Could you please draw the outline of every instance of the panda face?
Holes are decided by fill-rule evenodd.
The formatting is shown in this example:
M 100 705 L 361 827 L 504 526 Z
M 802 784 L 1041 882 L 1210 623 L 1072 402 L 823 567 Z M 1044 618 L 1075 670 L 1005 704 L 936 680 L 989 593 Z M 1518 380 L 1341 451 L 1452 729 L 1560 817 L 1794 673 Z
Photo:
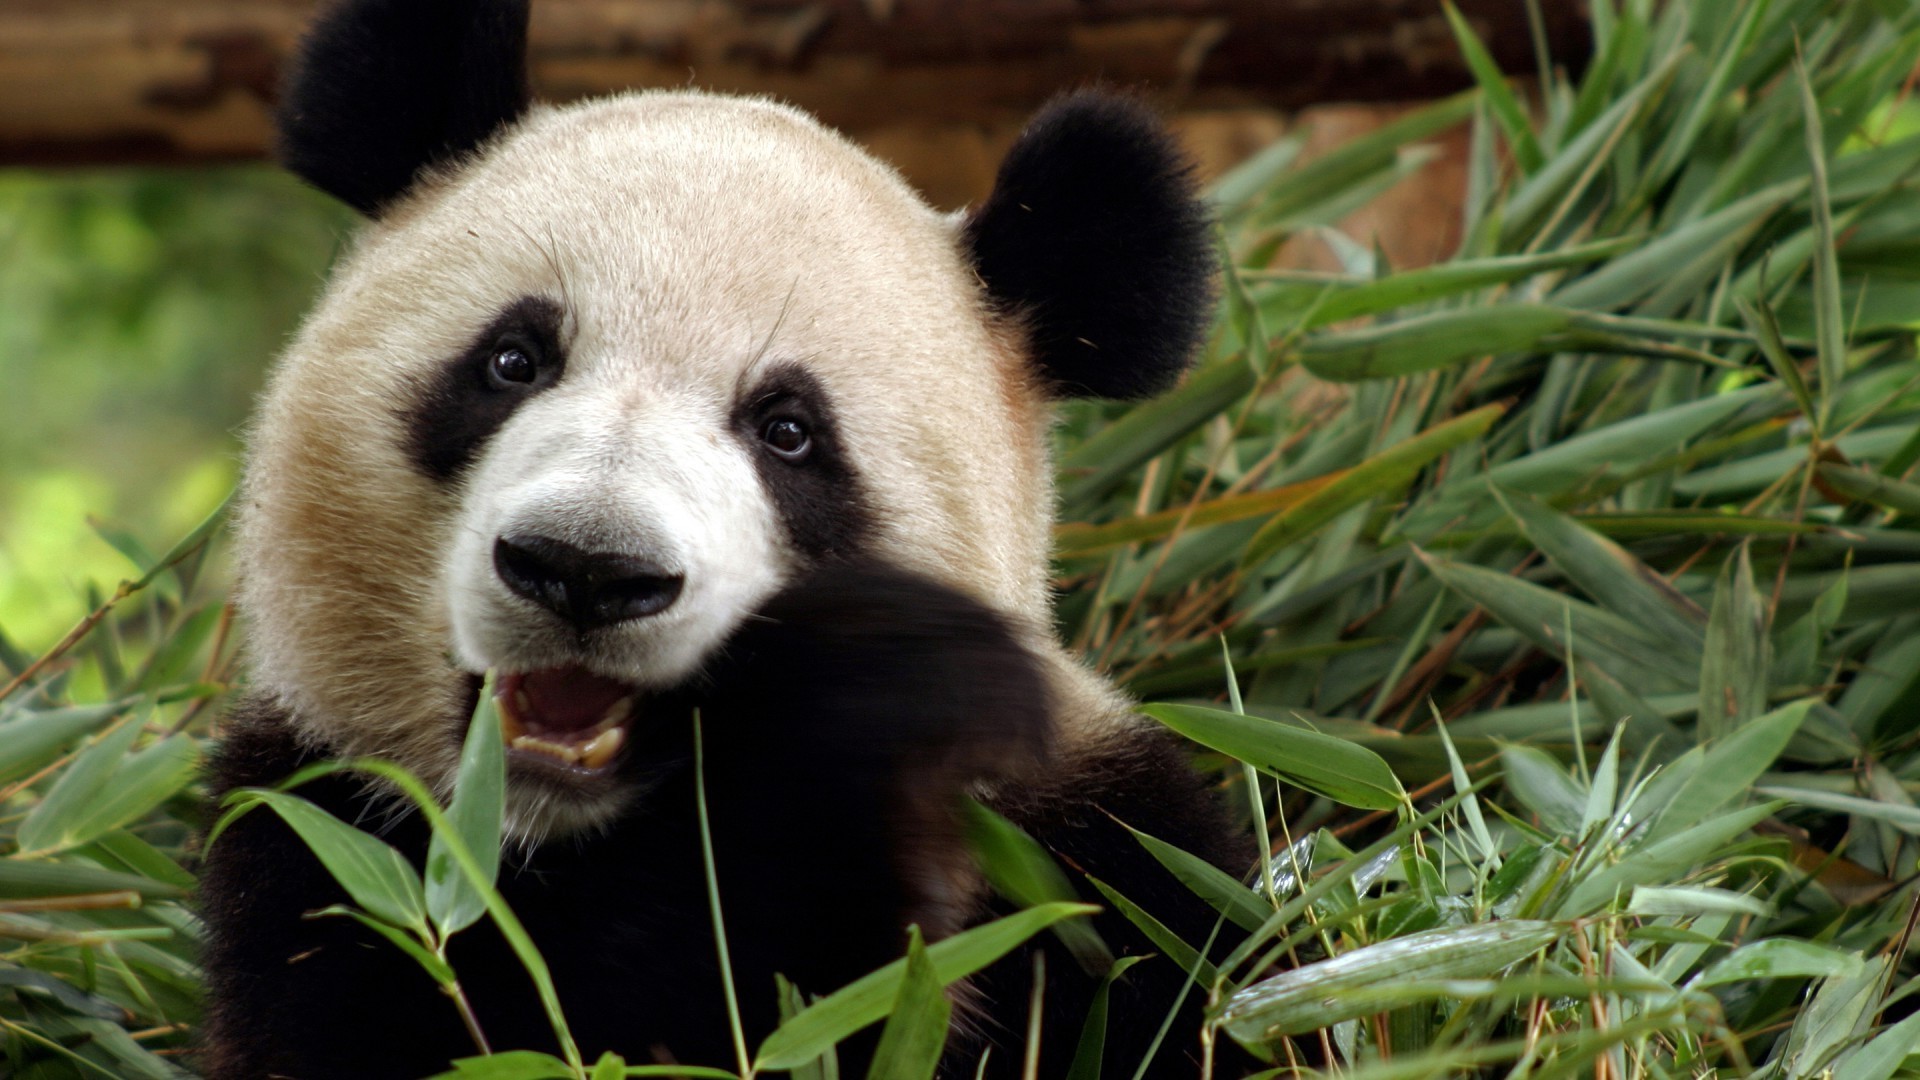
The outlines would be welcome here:
M 522 841 L 603 825 L 645 792 L 643 753 L 761 604 L 807 569 L 847 555 L 932 577 L 988 605 L 1065 681 L 1092 693 L 1086 724 L 1125 711 L 1050 639 L 1047 582 L 1052 494 L 1046 435 L 1053 396 L 1141 397 L 1165 388 L 1186 368 L 1208 321 L 1214 268 L 1209 219 L 1181 152 L 1139 101 L 1093 91 L 1067 95 L 1042 111 L 1009 151 L 989 199 L 965 215 L 936 214 L 886 166 L 797 111 L 761 100 L 649 91 L 554 109 L 533 105 L 526 81 L 527 0 L 330 0 L 305 39 L 276 111 L 280 157 L 296 173 L 368 214 L 369 222 L 275 371 L 251 429 L 236 545 L 254 685 L 318 752 L 395 760 L 447 795 L 484 671 L 494 672 L 512 755 L 508 829 Z
M 603 824 L 641 791 L 617 766 L 653 695 L 690 681 L 760 603 L 811 564 L 855 553 L 880 556 L 955 584 L 1035 627 L 1043 624 L 1050 497 L 1045 445 L 1048 403 L 1013 334 L 991 315 L 953 219 L 931 211 L 886 168 L 800 114 L 770 103 L 652 92 L 531 114 L 464 169 L 428 180 L 371 226 L 277 370 L 252 441 L 242 528 L 242 600 L 254 622 L 255 663 L 319 742 L 341 751 L 393 757 L 445 791 L 478 673 L 495 670 L 514 750 L 512 825 L 525 838 Z

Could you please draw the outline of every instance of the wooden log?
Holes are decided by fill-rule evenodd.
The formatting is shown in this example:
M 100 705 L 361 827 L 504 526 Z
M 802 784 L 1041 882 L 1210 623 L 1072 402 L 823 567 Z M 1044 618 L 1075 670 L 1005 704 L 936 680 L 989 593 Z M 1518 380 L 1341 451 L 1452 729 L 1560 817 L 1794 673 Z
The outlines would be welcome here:
M 782 97 L 859 136 L 966 128 L 998 133 L 1061 88 L 1096 80 L 1147 88 L 1175 109 L 1292 108 L 1314 101 L 1392 101 L 1433 96 L 1468 84 L 1437 0 L 535 0 L 531 47 L 535 85 L 544 98 L 563 100 L 627 87 L 692 85 Z M 257 158 L 269 145 L 268 112 L 279 69 L 313 10 L 312 0 L 0 0 L 0 164 L 172 163 Z M 1460 0 L 1459 5 L 1510 71 L 1534 71 L 1533 38 L 1520 0 Z M 1588 51 L 1577 0 L 1542 0 L 1546 38 L 1557 60 L 1578 64 Z

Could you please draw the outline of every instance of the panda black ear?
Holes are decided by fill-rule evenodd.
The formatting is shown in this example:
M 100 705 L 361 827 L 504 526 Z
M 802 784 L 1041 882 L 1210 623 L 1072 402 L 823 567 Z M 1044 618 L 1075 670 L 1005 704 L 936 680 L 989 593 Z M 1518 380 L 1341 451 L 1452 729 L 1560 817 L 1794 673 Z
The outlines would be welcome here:
M 1209 213 L 1197 191 L 1189 161 L 1151 111 L 1130 97 L 1084 90 L 1057 99 L 1038 114 L 1010 149 L 989 198 L 969 219 L 965 233 L 978 272 L 995 301 L 1025 321 L 1035 361 L 1060 394 L 1138 399 L 1168 388 L 1187 367 L 1210 322 L 1217 265 Z
M 531 101 L 526 72 L 527 0 L 338 0 L 323 12 L 304 38 L 276 112 L 279 157 L 291 171 L 370 216 L 408 188 L 422 167 L 458 158 L 522 115 Z

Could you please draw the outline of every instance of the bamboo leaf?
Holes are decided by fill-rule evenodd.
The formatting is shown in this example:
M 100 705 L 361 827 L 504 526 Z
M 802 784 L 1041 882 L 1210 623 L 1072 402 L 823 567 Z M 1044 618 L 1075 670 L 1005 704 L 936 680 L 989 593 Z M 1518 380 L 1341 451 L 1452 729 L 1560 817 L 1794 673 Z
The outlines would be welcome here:
M 1728 562 L 1716 586 L 1707 631 L 1705 657 L 1700 672 L 1700 730 L 1709 741 L 1736 729 L 1764 711 L 1768 700 L 1768 675 L 1771 664 L 1766 608 L 1757 591 L 1746 546 L 1742 545 Z
M 869 1080 L 932 1080 L 946 1042 L 951 1005 L 916 926 L 911 928 L 900 987 L 867 1074 Z
M 1614 613 L 1648 628 L 1678 651 L 1698 656 L 1704 647 L 1707 614 L 1659 574 L 1612 541 L 1529 496 L 1494 488 L 1494 493 L 1530 541 L 1593 600 Z
M 1391 809 L 1402 805 L 1406 796 L 1390 767 L 1377 754 L 1341 739 L 1271 720 L 1196 706 L 1169 704 L 1142 705 L 1139 710 L 1189 738 L 1343 804 L 1370 809 Z
M 1378 1002 L 1341 1000 L 1342 995 L 1401 983 L 1494 977 L 1559 939 L 1565 931 L 1560 924 L 1528 920 L 1511 920 L 1426 931 L 1350 950 L 1338 956 L 1302 966 L 1245 987 L 1229 997 L 1218 1018 L 1221 1027 L 1241 1043 L 1258 1047 L 1281 1037 L 1314 1031 L 1379 1009 Z
M 1545 340 L 1574 331 L 1579 324 L 1567 309 L 1539 304 L 1508 303 L 1441 311 L 1356 330 L 1324 332 L 1308 337 L 1299 348 L 1299 359 L 1306 368 L 1320 378 L 1341 382 L 1402 377 L 1459 364 L 1472 359 L 1497 354 L 1539 352 Z
M 1309 535 L 1347 511 L 1375 498 L 1397 494 L 1427 466 L 1452 450 L 1484 435 L 1488 428 L 1505 412 L 1503 406 L 1489 405 L 1447 421 L 1394 446 L 1342 474 L 1279 513 L 1257 533 L 1242 556 L 1242 567 L 1254 566 L 1282 548 Z
M 413 867 L 398 851 L 380 839 L 343 822 L 312 803 L 284 791 L 250 788 L 231 793 L 226 801 L 230 816 L 263 805 L 277 814 L 299 836 L 359 908 L 390 925 L 426 935 L 428 919 L 423 885 Z
M 1604 610 L 1522 580 L 1482 567 L 1439 560 L 1417 551 L 1422 563 L 1442 582 L 1554 656 L 1574 655 L 1618 679 L 1629 676 L 1644 684 L 1650 676 L 1673 687 L 1693 683 L 1696 669 L 1686 657 L 1674 655 L 1664 644 L 1649 637 L 1640 627 Z
M 456 776 L 454 794 L 447 811 L 447 819 L 477 860 L 489 887 L 497 878 L 505 795 L 505 768 L 500 715 L 491 676 L 484 683 L 470 721 Z M 454 862 L 443 833 L 436 830 L 429 845 L 425 877 L 427 911 L 443 937 L 473 925 L 486 911 L 486 898 Z
M 825 1054 L 835 1043 L 881 1019 L 898 995 L 906 961 L 902 958 L 845 986 L 784 1022 L 759 1046 L 755 1070 L 781 1070 L 803 1065 Z M 1095 913 L 1099 908 L 1082 904 L 1049 904 L 1027 909 L 954 935 L 928 948 L 927 953 L 939 982 L 945 987 L 990 964 L 1036 934 L 1063 919 Z
M 1450 0 L 1444 0 L 1443 7 L 1457 44 L 1492 112 L 1499 122 L 1515 160 L 1523 173 L 1531 174 L 1539 170 L 1546 157 L 1533 133 L 1530 121 L 1495 60 Z
M 986 880 L 1003 896 L 1024 907 L 1079 901 L 1079 896 L 1047 850 L 1016 825 L 973 799 L 965 803 L 966 835 Z M 1113 954 L 1087 919 L 1069 919 L 1053 924 L 1051 929 L 1088 975 L 1098 977 L 1106 973 L 1114 962 Z

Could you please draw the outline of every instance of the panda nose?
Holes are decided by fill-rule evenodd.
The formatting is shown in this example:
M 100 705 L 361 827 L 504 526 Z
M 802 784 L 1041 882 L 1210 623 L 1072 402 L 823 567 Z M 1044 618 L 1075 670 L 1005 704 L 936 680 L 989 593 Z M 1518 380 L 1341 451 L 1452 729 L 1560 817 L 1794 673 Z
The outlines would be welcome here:
M 678 598 L 684 583 L 684 575 L 670 573 L 655 563 L 634 555 L 585 551 L 570 544 L 545 537 L 517 535 L 497 538 L 494 550 L 495 571 L 511 591 L 554 612 L 580 632 L 661 613 Z

